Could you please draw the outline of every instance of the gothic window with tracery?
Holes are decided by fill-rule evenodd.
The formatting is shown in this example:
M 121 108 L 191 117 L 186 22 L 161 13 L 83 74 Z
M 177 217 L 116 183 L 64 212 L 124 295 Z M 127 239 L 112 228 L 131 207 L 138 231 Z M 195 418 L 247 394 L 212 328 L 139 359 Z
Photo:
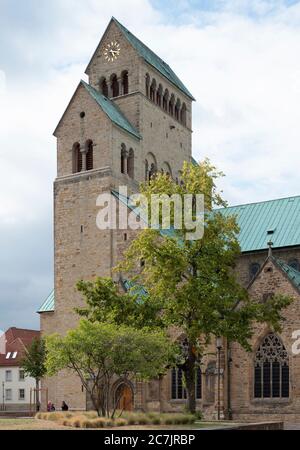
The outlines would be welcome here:
M 183 371 L 180 367 L 172 368 L 171 378 L 171 382 L 172 400 L 183 400 L 187 398 L 187 394 L 186 389 L 184 386 L 184 375 Z M 202 373 L 200 367 L 197 367 L 195 372 L 195 391 L 196 399 L 202 399 Z
M 254 398 L 289 398 L 289 360 L 287 351 L 280 338 L 275 333 L 271 333 L 266 336 L 258 349 L 255 356 L 254 367 Z

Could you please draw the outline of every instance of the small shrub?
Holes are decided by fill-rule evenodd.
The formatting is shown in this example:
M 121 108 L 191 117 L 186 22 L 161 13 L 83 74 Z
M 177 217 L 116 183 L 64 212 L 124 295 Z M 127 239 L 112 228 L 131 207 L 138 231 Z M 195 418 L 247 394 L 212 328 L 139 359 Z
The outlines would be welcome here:
M 197 411 L 195 414 L 195 419 L 201 421 L 203 420 L 203 415 L 202 411 Z
M 96 419 L 95 419 L 91 421 L 92 425 L 92 428 L 105 428 L 107 425 L 107 419 L 105 418 L 98 418 Z
M 70 421 L 71 420 L 66 419 L 62 421 L 62 425 L 64 426 L 71 427 L 72 425 Z
M 146 425 L 150 423 L 150 419 L 144 414 L 138 414 L 136 418 L 136 421 L 138 425 Z
M 151 412 L 147 414 L 148 420 L 149 418 L 149 423 L 153 424 L 154 425 L 160 425 L 161 423 L 161 418 L 160 414 Z
M 93 428 L 93 421 L 88 419 L 84 420 L 81 423 L 81 428 L 83 428 L 88 429 Z
M 47 420 L 52 421 L 57 421 L 61 420 L 65 418 L 65 415 L 62 413 L 56 412 L 52 412 L 54 413 L 49 413 L 47 419 Z
M 96 411 L 90 411 L 83 414 L 85 415 L 85 416 L 91 419 L 97 419 L 99 417 Z
M 126 414 L 125 418 L 127 419 L 128 425 L 136 425 L 137 423 L 137 418 L 136 414 L 132 413 L 128 414 Z
M 124 418 L 118 418 L 114 420 L 114 426 L 117 427 L 122 427 L 127 425 L 128 423 L 128 421 Z
M 82 424 L 85 420 L 86 422 L 86 417 L 82 416 L 76 416 L 70 419 L 69 419 L 71 426 L 77 428 L 82 428 Z
M 167 415 L 167 414 L 162 417 L 162 423 L 165 425 L 172 425 L 176 422 L 173 421 L 175 420 L 174 417 L 176 415 L 171 414 Z

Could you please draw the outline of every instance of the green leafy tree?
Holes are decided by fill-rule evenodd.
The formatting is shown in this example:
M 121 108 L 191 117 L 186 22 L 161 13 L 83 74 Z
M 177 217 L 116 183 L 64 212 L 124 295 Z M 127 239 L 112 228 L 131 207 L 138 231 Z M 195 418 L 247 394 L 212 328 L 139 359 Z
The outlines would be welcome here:
M 146 380 L 154 378 L 160 375 L 170 363 L 174 352 L 169 341 L 162 331 L 153 331 L 143 328 L 138 330 L 128 326 L 99 322 L 91 322 L 82 318 L 79 325 L 76 329 L 69 331 L 65 337 L 54 335 L 47 337 L 46 343 L 47 351 L 46 365 L 49 376 L 53 376 L 63 369 L 69 369 L 77 374 L 90 397 L 99 416 L 114 416 L 118 401 L 112 411 L 110 407 L 110 401 L 113 378 L 115 374 L 125 380 L 131 377 L 136 377 L 140 380 Z
M 149 228 L 142 231 L 131 245 L 124 260 L 117 268 L 120 272 L 136 273 L 134 281 L 145 287 L 149 296 L 147 303 L 153 306 L 151 324 L 158 326 L 176 326 L 184 332 L 188 344 L 186 353 L 182 362 L 187 392 L 188 409 L 193 414 L 196 408 L 195 389 L 195 368 L 212 336 L 221 336 L 241 344 L 246 350 L 250 350 L 249 341 L 253 334 L 253 326 L 255 322 L 266 322 L 278 330 L 282 319 L 281 311 L 292 301 L 289 297 L 275 296 L 265 303 L 249 299 L 247 292 L 237 281 L 234 270 L 240 251 L 238 236 L 239 230 L 235 218 L 216 209 L 227 205 L 216 188 L 216 181 L 222 174 L 206 160 L 197 166 L 186 163 L 183 168 L 181 185 L 176 184 L 170 177 L 160 174 L 149 183 L 143 185 L 141 189 L 143 195 L 150 201 L 152 195 L 177 194 L 184 200 L 185 194 L 203 194 L 205 201 L 204 226 L 205 231 L 203 238 L 195 241 L 186 240 L 186 233 L 189 231 L 182 222 L 182 229 L 164 235 L 158 230 Z M 171 210 L 171 226 L 175 223 L 174 206 Z M 145 264 L 142 269 L 138 268 L 137 262 L 143 260 Z M 196 219 L 194 211 L 192 219 Z M 160 210 L 160 220 L 163 218 Z
M 45 376 L 46 372 L 45 362 L 46 358 L 46 348 L 44 339 L 40 339 L 36 338 L 32 342 L 28 349 L 26 351 L 24 359 L 21 362 L 21 367 L 26 375 L 31 377 L 35 379 L 36 385 L 36 410 L 40 409 L 39 408 L 40 402 L 39 390 L 40 384 L 41 379 Z

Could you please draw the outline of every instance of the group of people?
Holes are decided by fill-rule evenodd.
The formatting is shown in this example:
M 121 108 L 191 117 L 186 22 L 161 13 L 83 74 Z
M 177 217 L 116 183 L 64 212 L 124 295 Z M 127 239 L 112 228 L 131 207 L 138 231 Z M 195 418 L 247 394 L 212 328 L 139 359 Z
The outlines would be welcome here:
M 55 406 L 50 400 L 47 405 L 47 411 L 50 412 L 55 412 L 56 410 Z M 61 410 L 63 411 L 67 411 L 69 410 L 69 406 L 67 405 L 65 401 L 62 402 Z

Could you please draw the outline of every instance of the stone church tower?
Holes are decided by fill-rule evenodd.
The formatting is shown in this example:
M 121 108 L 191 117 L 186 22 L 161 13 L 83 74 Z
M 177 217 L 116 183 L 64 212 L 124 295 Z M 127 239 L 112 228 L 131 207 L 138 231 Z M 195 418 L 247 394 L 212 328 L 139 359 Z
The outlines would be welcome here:
M 55 281 L 54 293 L 48 300 L 48 304 L 41 312 L 41 329 L 44 336 L 53 333 L 65 334 L 70 328 L 75 327 L 78 321 L 74 308 L 82 305 L 82 299 L 74 287 L 79 279 L 89 280 L 99 276 L 113 276 L 112 270 L 132 237 L 132 231 L 100 231 L 95 224 L 98 210 L 96 203 L 99 194 L 127 185 L 130 192 L 137 191 L 140 182 L 147 180 L 157 171 L 168 173 L 176 180 L 180 181 L 180 171 L 184 161 L 191 161 L 192 111 L 193 97 L 169 66 L 116 20 L 112 18 L 86 70 L 89 79 L 88 83 L 81 80 L 53 135 L 57 138 L 57 177 L 54 184 Z M 43 387 L 49 389 L 49 400 L 59 406 L 64 399 L 73 408 L 86 409 L 86 395 L 77 377 L 64 373 L 54 378 L 44 380 Z M 142 405 L 143 388 L 135 388 L 134 407 Z

